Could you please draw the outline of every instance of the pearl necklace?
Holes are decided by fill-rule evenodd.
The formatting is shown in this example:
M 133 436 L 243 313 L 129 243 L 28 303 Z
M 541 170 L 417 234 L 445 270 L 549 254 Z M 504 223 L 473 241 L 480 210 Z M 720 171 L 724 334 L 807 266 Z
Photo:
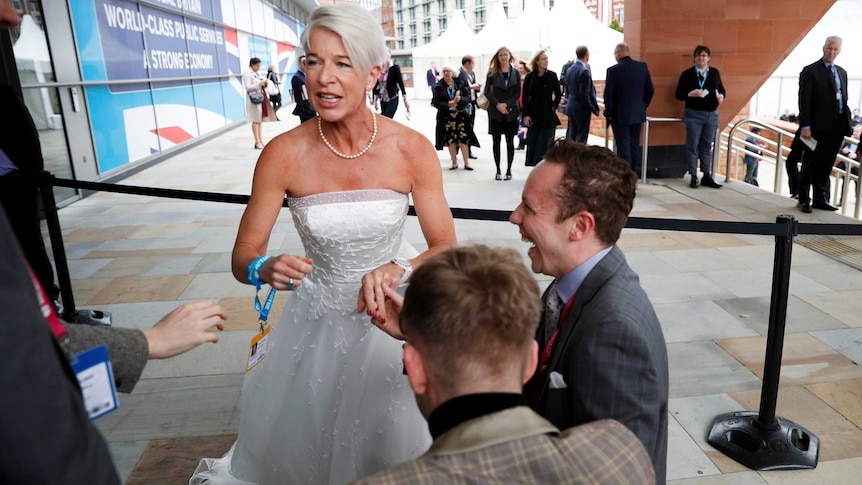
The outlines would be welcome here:
M 356 154 L 350 155 L 345 154 L 335 149 L 325 136 L 322 129 L 322 124 L 320 116 L 318 114 L 317 121 L 319 135 L 325 144 L 333 153 L 342 158 L 349 159 L 355 159 L 360 157 L 366 153 L 372 146 L 378 132 L 378 126 L 375 112 L 371 111 L 373 122 L 373 131 L 368 145 Z

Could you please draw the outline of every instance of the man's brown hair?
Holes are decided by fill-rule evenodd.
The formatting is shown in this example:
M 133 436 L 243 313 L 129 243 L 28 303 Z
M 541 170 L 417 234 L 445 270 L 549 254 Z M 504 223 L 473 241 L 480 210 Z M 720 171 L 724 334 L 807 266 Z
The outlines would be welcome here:
M 618 240 L 633 206 L 636 191 L 637 177 L 627 162 L 606 148 L 578 143 L 566 138 L 556 139 L 545 155 L 543 163 L 561 163 L 565 165 L 564 177 L 555 191 L 559 204 L 558 222 L 562 221 L 581 211 L 591 212 L 595 219 L 595 230 L 599 239 L 606 244 L 614 244 Z
M 400 315 L 400 326 L 409 344 L 414 346 L 428 359 L 430 373 L 442 384 L 452 387 L 457 385 L 461 376 L 468 375 L 477 367 L 494 375 L 502 375 L 514 365 L 522 372 L 519 356 L 527 356 L 532 342 L 541 312 L 539 288 L 534 276 L 524 265 L 520 254 L 509 248 L 491 248 L 480 244 L 451 248 L 430 258 L 412 274 Z

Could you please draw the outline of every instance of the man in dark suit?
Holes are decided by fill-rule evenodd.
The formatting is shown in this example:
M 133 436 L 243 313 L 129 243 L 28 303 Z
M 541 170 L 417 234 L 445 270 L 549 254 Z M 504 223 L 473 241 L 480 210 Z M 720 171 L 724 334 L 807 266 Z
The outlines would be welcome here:
M 578 483 L 650 484 L 655 479 L 648 455 L 636 437 L 619 422 L 604 419 L 561 431 L 528 407 L 521 387 L 535 370 L 539 352 L 534 336 L 541 309 L 537 283 L 515 250 L 475 245 L 453 248 L 431 257 L 412 274 L 404 299 L 387 285 L 384 290 L 391 306 L 386 324 L 373 320 L 385 331 L 408 342 L 404 346 L 404 365 L 419 408 L 427 420 L 434 441 L 429 450 L 417 459 L 393 467 L 359 480 L 357 484 L 472 483 Z
M 316 116 L 316 112 L 308 99 L 307 84 L 305 71 L 306 67 L 306 55 L 300 55 L 298 62 L 298 68 L 291 80 L 291 85 L 293 96 L 295 103 L 295 107 L 292 113 L 300 118 L 300 122 L 303 123 Z
M 567 137 L 582 143 L 586 143 L 589 132 L 591 114 L 599 115 L 596 93 L 588 63 L 589 59 L 589 52 L 586 46 L 577 46 L 576 51 L 577 61 L 566 71 L 566 91 L 568 102 L 566 108 L 566 113 L 568 121 Z
M 851 113 L 847 103 L 847 72 L 833 63 L 841 50 L 842 38 L 830 35 L 826 40 L 823 47 L 823 57 L 814 63 L 805 67 L 800 74 L 799 91 L 799 116 L 800 136 L 803 141 L 815 139 L 817 143 L 812 156 L 802 159 L 802 170 L 800 176 L 799 208 L 803 212 L 810 213 L 812 208 L 833 211 L 837 208 L 829 204 L 829 177 L 844 136 L 849 135 L 851 131 L 850 121 Z M 813 205 L 811 190 L 813 184 Z
M 633 171 L 640 173 L 642 154 L 640 140 L 641 127 L 646 118 L 646 110 L 652 99 L 655 91 L 647 65 L 643 62 L 633 60 L 629 55 L 630 50 L 626 43 L 620 43 L 615 47 L 614 54 L 618 64 L 608 68 L 604 93 L 605 110 L 604 114 L 612 128 L 618 155 L 629 163 Z
M 473 70 L 475 62 L 473 57 L 469 55 L 462 56 L 461 67 L 459 73 L 459 78 L 463 84 L 470 88 L 470 100 L 467 119 L 470 123 L 471 128 L 475 126 L 475 122 L 476 112 L 478 108 L 476 100 L 482 85 L 476 82 L 476 77 Z M 472 153 L 472 147 L 470 147 L 469 159 L 474 159 L 478 158 Z
M 626 162 L 605 148 L 585 145 L 563 139 L 555 142 L 539 165 L 529 175 L 522 193 L 522 202 L 511 215 L 510 222 L 517 225 L 523 240 L 532 244 L 528 252 L 533 272 L 545 274 L 556 278 L 544 294 L 545 310 L 536 335 L 541 355 L 539 369 L 524 389 L 537 412 L 561 429 L 600 419 L 616 419 L 629 428 L 643 443 L 653 462 L 657 483 L 665 483 L 668 433 L 668 374 L 667 351 L 661 327 L 649 300 L 616 244 L 632 208 L 638 179 Z
M 431 97 L 433 98 L 434 89 L 436 85 L 440 78 L 440 74 L 438 70 L 435 62 L 432 62 L 430 68 L 426 72 L 426 81 L 430 91 L 431 91 Z

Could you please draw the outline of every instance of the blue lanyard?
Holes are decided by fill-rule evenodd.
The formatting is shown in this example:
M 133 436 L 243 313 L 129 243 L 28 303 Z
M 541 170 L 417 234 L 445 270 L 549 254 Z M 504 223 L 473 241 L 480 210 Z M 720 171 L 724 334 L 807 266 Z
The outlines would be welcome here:
M 511 67 L 510 70 L 505 73 L 504 76 L 504 80 L 505 86 L 508 86 L 509 79 L 511 72 Z
M 260 316 L 259 319 L 261 331 L 266 323 L 273 304 L 276 293 L 276 289 L 271 287 L 263 304 L 259 301 L 259 294 L 262 284 L 259 274 L 259 270 L 271 256 L 261 256 L 250 263 L 247 270 L 247 280 L 256 287 L 254 307 Z
M 454 100 L 455 95 L 455 91 L 454 88 L 448 88 L 447 86 L 447 90 L 448 96 L 450 100 Z
M 702 78 L 700 72 L 696 67 L 696 72 L 698 80 L 699 88 L 702 90 L 704 87 L 705 83 L 708 73 L 708 69 L 703 73 Z

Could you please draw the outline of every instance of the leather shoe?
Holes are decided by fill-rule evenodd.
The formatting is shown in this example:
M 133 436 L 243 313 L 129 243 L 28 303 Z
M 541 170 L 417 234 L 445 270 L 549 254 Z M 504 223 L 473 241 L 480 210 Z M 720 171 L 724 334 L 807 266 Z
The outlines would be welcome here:
M 792 193 L 790 196 L 791 199 L 797 199 L 799 198 L 799 194 L 795 193 Z
M 692 176 L 690 183 L 690 187 L 693 188 L 698 188 L 699 185 L 698 180 L 696 177 Z
M 722 187 L 722 185 L 717 183 L 712 179 L 710 178 L 704 177 L 701 182 L 701 185 L 704 186 L 713 188 L 718 189 Z
M 820 202 L 812 205 L 812 207 L 818 209 L 828 211 L 837 211 L 838 209 L 837 207 L 833 206 L 826 202 Z
M 469 152 L 468 158 L 471 159 L 478 159 L 478 157 L 471 152 L 470 154 Z
M 797 203 L 797 207 L 804 213 L 810 213 L 813 211 L 809 202 L 805 202 L 801 201 Z

